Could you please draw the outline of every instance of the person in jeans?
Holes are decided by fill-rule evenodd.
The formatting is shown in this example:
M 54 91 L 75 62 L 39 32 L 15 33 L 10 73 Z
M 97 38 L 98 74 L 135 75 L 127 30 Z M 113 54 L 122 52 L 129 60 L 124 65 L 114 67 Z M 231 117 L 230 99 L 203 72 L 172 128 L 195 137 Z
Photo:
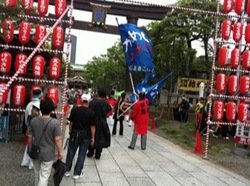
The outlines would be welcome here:
M 37 159 L 33 159 L 35 178 L 35 186 L 47 186 L 49 178 L 51 173 L 52 167 L 55 157 L 55 149 L 57 149 L 58 159 L 62 160 L 63 158 L 61 130 L 59 120 L 49 117 L 54 107 L 53 101 L 49 98 L 44 98 L 40 104 L 40 110 L 42 114 L 41 116 L 35 117 L 31 120 L 30 126 L 28 128 L 28 136 L 29 148 L 30 150 L 33 144 L 37 146 L 39 142 L 40 152 Z
M 145 92 L 140 92 L 139 95 L 139 101 L 135 103 L 131 114 L 131 118 L 134 122 L 134 131 L 133 133 L 131 142 L 129 146 L 127 147 L 130 149 L 134 149 L 136 144 L 137 136 L 140 135 L 141 135 L 141 149 L 144 150 L 146 149 L 147 134 L 149 118 L 149 106 L 148 101 L 145 97 Z
M 75 167 L 74 168 L 73 177 L 74 179 L 78 179 L 83 176 L 84 176 L 83 167 L 87 150 L 90 143 L 92 147 L 94 143 L 95 129 L 95 113 L 89 108 L 89 104 L 91 99 L 91 96 L 87 94 L 82 94 L 81 98 L 82 102 L 81 105 L 72 108 L 69 119 L 70 123 L 69 126 L 69 130 L 70 138 L 69 143 L 66 160 L 66 164 L 67 168 L 66 171 L 65 176 L 69 177 L 70 176 L 70 172 L 75 154 L 79 147 L 78 156 Z

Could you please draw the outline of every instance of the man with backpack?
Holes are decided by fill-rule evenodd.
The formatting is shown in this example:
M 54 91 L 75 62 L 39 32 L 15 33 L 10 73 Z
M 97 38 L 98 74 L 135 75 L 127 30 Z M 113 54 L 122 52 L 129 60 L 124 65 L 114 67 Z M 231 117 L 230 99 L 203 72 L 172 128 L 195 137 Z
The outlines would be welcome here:
M 39 89 L 34 89 L 32 93 L 32 99 L 28 104 L 26 107 L 25 111 L 25 115 L 24 120 L 26 128 L 28 128 L 28 127 L 30 123 L 33 118 L 40 115 L 40 99 L 42 98 L 43 94 L 41 90 Z M 26 130 L 24 142 L 25 146 L 25 149 L 21 166 L 28 166 L 29 169 L 32 169 L 33 167 L 33 163 L 28 154 L 28 141 L 27 130 Z

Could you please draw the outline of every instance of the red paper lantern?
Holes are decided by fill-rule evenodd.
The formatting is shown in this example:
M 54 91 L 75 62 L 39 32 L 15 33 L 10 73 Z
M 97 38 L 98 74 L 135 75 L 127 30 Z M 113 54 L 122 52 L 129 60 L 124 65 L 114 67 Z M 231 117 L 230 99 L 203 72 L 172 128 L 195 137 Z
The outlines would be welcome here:
M 24 105 L 25 102 L 25 98 L 26 90 L 25 86 L 21 84 L 18 84 L 14 86 L 13 91 L 13 102 L 15 105 L 20 106 Z
M 0 104 L 0 105 L 5 104 L 7 102 L 8 94 L 8 89 L 4 91 L 4 86 L 5 88 L 7 84 L 3 82 L 1 82 L 0 85 L 0 91 L 1 93 L 2 91 L 2 96 L 0 92 Z
M 230 53 L 229 49 L 225 46 L 224 46 L 220 48 L 219 53 L 219 66 L 221 67 L 225 67 L 227 65 L 229 58 L 229 53 Z
M 42 17 L 46 15 L 48 11 L 49 1 L 50 0 L 38 0 L 38 5 L 37 9 L 38 7 L 38 12 L 41 17 L 42 15 Z
M 32 67 L 32 72 L 34 77 L 37 78 L 41 78 L 44 74 L 45 61 L 44 58 L 40 55 L 38 55 L 34 57 Z
M 29 23 L 25 21 L 24 21 L 20 24 L 19 28 L 19 32 L 18 39 L 21 44 L 24 45 L 28 43 L 30 39 L 30 35 L 31 27 L 30 23 Z
M 245 69 L 249 69 L 250 67 L 250 50 L 247 49 L 247 51 L 246 49 L 243 53 L 242 62 L 242 67 Z
M 6 6 L 12 9 L 16 8 L 17 4 L 17 0 L 5 0 L 5 6 Z
M 243 13 L 245 6 L 244 2 L 245 4 L 245 0 L 235 0 L 235 12 L 239 15 L 241 15 Z
M 55 79 L 56 79 L 60 76 L 61 64 L 61 60 L 59 58 L 55 57 L 53 57 L 50 61 L 49 70 L 49 74 L 50 78 Z
M 240 57 L 241 53 L 239 49 L 240 48 L 234 48 L 231 53 L 231 64 L 232 68 L 237 68 L 240 63 Z
M 13 40 L 14 36 L 14 24 L 11 19 L 5 19 L 2 24 L 2 30 L 3 36 L 2 36 L 4 41 L 8 44 L 9 43 Z
M 240 79 L 240 93 L 244 95 L 248 93 L 249 92 L 250 84 L 250 77 L 247 75 L 243 75 Z
M 26 61 L 27 57 L 25 54 L 21 53 L 20 53 L 16 56 L 15 63 L 15 71 L 18 71 L 20 68 L 20 73 L 18 74 L 22 75 L 26 74 L 27 69 L 27 65 L 26 65 L 22 68 L 21 69 L 21 65 Z
M 230 38 L 231 32 L 232 24 L 230 20 L 224 20 L 222 23 L 222 27 L 221 25 L 222 29 L 222 38 L 226 40 L 228 40 Z
M 47 92 L 47 96 L 53 101 L 54 105 L 54 107 L 56 107 L 58 103 L 59 92 L 57 87 L 56 89 L 56 87 L 52 86 L 53 87 L 49 87 Z
M 250 24 L 247 24 L 245 28 L 245 39 L 246 43 L 250 43 Z M 249 0 L 249 2 L 250 2 L 250 1 Z
M 247 13 L 249 17 L 250 14 L 250 1 L 247 1 L 246 13 Z
M 30 14 L 32 10 L 33 6 L 33 0 L 22 0 L 21 4 L 22 2 L 22 6 L 25 10 L 25 14 Z
M 35 37 L 34 40 L 36 44 L 40 44 L 39 43 L 45 36 L 47 32 L 46 30 L 46 26 L 44 25 L 39 24 L 37 25 L 36 26 L 35 31 L 36 29 L 35 33 Z M 44 45 L 45 41 L 44 43 L 41 45 Z
M 53 31 L 52 38 L 52 44 L 54 48 L 59 49 L 63 46 L 64 40 L 64 29 L 60 26 L 56 26 Z
M 230 101 L 227 103 L 226 110 L 226 117 L 229 122 L 234 122 L 236 118 L 236 103 L 232 102 L 234 101 Z
M 224 111 L 224 103 L 221 101 L 215 101 L 214 106 L 214 116 L 215 120 L 220 121 L 223 119 Z
M 241 40 L 242 36 L 243 28 L 243 24 L 240 22 L 238 22 L 234 24 L 233 29 L 233 38 L 235 42 L 239 42 Z
M 30 100 L 32 100 L 33 92 L 34 90 L 38 89 L 42 91 L 42 88 L 40 86 L 36 85 L 32 86 L 30 93 Z
M 227 78 L 225 74 L 221 73 L 217 75 L 216 82 L 216 88 L 218 92 L 218 93 L 222 93 L 226 91 L 226 80 Z
M 55 0 L 55 14 L 57 18 L 59 18 L 65 10 L 66 8 L 66 0 Z
M 232 0 L 224 0 L 223 9 L 225 13 L 228 13 L 232 11 L 234 5 L 234 1 Z
M 0 72 L 3 74 L 8 74 L 10 72 L 11 66 L 12 57 L 10 53 L 5 51 L 6 52 L 2 52 L 0 55 Z
M 231 95 L 235 95 L 233 94 L 237 93 L 238 89 L 238 85 L 239 81 L 238 83 L 238 77 L 236 75 L 232 75 L 229 77 L 228 84 L 228 91 Z
M 238 107 L 238 118 L 240 122 L 245 122 L 247 119 L 248 109 L 248 105 L 244 103 L 240 103 Z

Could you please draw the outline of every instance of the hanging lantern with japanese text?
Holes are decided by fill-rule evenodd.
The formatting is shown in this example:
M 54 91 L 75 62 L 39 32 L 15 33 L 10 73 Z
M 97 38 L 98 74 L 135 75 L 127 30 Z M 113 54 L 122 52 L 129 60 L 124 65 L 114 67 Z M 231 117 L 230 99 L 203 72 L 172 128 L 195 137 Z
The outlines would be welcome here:
M 18 39 L 21 44 L 24 45 L 28 43 L 30 39 L 31 26 L 29 22 L 24 21 L 22 22 L 21 23 L 19 27 L 19 32 Z
M 223 9 L 225 13 L 227 13 L 231 12 L 234 6 L 234 0 L 224 0 Z
M 239 42 L 241 40 L 242 36 L 243 28 L 243 24 L 240 22 L 236 22 L 233 27 L 233 39 L 235 42 Z
M 228 20 L 225 20 L 223 21 L 221 26 L 222 30 L 222 38 L 226 40 L 228 40 L 230 38 L 232 26 L 231 21 L 227 19 Z
M 47 14 L 49 5 L 49 0 L 38 0 L 38 7 L 37 7 L 39 15 L 42 17 L 43 17 Z
M 238 85 L 239 81 L 238 83 L 238 77 L 235 75 L 230 75 L 229 79 L 228 80 L 228 91 L 231 95 L 235 95 L 233 94 L 237 93 L 238 89 Z
M 10 19 L 5 19 L 2 24 L 2 35 L 3 33 L 2 37 L 5 42 L 6 43 L 8 44 L 9 43 L 13 40 L 14 36 L 14 24 L 12 20 Z
M 59 18 L 65 10 L 66 8 L 66 0 L 55 0 L 55 14 L 57 18 Z
M 220 48 L 219 51 L 219 59 L 218 63 L 219 61 L 219 66 L 221 67 L 225 67 L 228 63 L 230 53 L 229 55 L 230 52 L 229 49 L 225 46 L 224 46 Z
M 8 74 L 9 73 L 11 68 L 12 56 L 9 52 L 5 51 L 1 53 L 0 56 L 0 73 L 4 74 Z
M 44 74 L 45 61 L 43 57 L 40 55 L 38 55 L 34 57 L 33 60 L 32 69 L 32 73 L 35 78 L 41 78 Z
M 40 44 L 39 43 L 45 36 L 47 32 L 46 27 L 45 25 L 38 24 L 37 26 L 36 24 L 35 31 L 35 36 L 34 41 L 36 44 Z M 43 45 L 46 43 L 44 42 L 42 45 Z
M 247 70 L 250 68 L 250 50 L 248 49 L 243 52 L 242 63 L 242 67 Z
M 245 122 L 247 120 L 248 108 L 248 104 L 242 103 L 241 102 L 238 106 L 238 118 L 240 122 Z
M 59 49 L 63 46 L 64 40 L 64 29 L 60 26 L 56 26 L 53 31 L 52 38 L 52 46 L 57 49 Z
M 245 0 L 235 0 L 235 12 L 239 15 L 240 15 L 244 12 L 245 4 Z
M 58 88 L 53 86 L 52 86 L 48 88 L 47 95 L 53 102 L 54 103 L 54 107 L 56 107 L 58 103 L 59 93 Z
M 11 9 L 15 9 L 17 5 L 17 0 L 4 0 L 5 6 L 10 8 Z
M 13 101 L 14 105 L 19 106 L 20 106 L 24 105 L 25 101 L 26 90 L 25 86 L 21 84 L 18 84 L 14 86 L 13 91 Z
M 221 73 L 220 72 L 217 76 L 216 81 L 216 89 L 218 92 L 219 93 L 224 93 L 226 90 L 226 84 L 227 78 L 225 74 Z
M 232 102 L 234 101 L 230 101 L 227 103 L 226 110 L 226 119 L 230 122 L 235 122 L 236 116 L 236 103 Z
M 248 93 L 249 92 L 250 84 L 250 77 L 247 75 L 243 75 L 240 79 L 240 93 L 244 95 Z
M 26 74 L 27 69 L 27 65 L 26 65 L 21 68 L 22 64 L 25 64 L 23 63 L 27 60 L 27 56 L 25 54 L 21 53 L 20 52 L 17 56 L 16 54 L 15 63 L 15 71 L 18 71 L 20 68 L 20 73 L 18 74 L 22 75 Z
M 26 15 L 31 13 L 33 6 L 33 0 L 22 0 L 22 3 L 21 1 L 23 9 L 25 9 L 25 13 Z
M 51 78 L 55 80 L 56 79 L 60 76 L 61 66 L 61 60 L 59 58 L 55 57 L 53 57 L 50 61 L 49 70 L 49 74 L 50 78 Z
M 245 28 L 245 39 L 246 43 L 250 43 L 250 24 L 247 24 Z
M 214 106 L 214 113 L 213 115 L 216 121 L 221 121 L 223 119 L 224 109 L 224 103 L 221 101 L 215 101 Z
M 8 89 L 4 88 L 4 86 L 5 88 L 7 84 L 3 82 L 1 82 L 0 85 L 0 105 L 5 104 L 7 102 L 8 96 Z M 4 90 L 5 89 L 7 90 Z
M 241 53 L 239 49 L 240 48 L 234 48 L 231 53 L 231 67 L 233 68 L 237 68 L 240 63 L 240 57 Z

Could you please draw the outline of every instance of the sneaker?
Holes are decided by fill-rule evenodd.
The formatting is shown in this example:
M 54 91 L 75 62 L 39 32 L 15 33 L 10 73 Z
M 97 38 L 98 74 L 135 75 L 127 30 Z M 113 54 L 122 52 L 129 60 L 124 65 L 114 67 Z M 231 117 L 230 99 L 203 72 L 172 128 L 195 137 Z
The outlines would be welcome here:
M 213 134 L 213 137 L 218 138 L 218 135 Z
M 70 176 L 70 172 L 68 171 L 66 171 L 64 175 L 64 176 L 69 177 Z
M 223 139 L 229 140 L 229 137 L 223 137 Z
M 31 170 L 33 169 L 33 166 L 29 166 L 28 169 Z
M 78 179 L 84 176 L 86 174 L 83 172 L 82 171 L 80 175 L 75 175 L 74 174 L 73 179 Z
M 209 129 L 209 133 L 210 131 L 211 133 L 215 131 L 211 129 Z

